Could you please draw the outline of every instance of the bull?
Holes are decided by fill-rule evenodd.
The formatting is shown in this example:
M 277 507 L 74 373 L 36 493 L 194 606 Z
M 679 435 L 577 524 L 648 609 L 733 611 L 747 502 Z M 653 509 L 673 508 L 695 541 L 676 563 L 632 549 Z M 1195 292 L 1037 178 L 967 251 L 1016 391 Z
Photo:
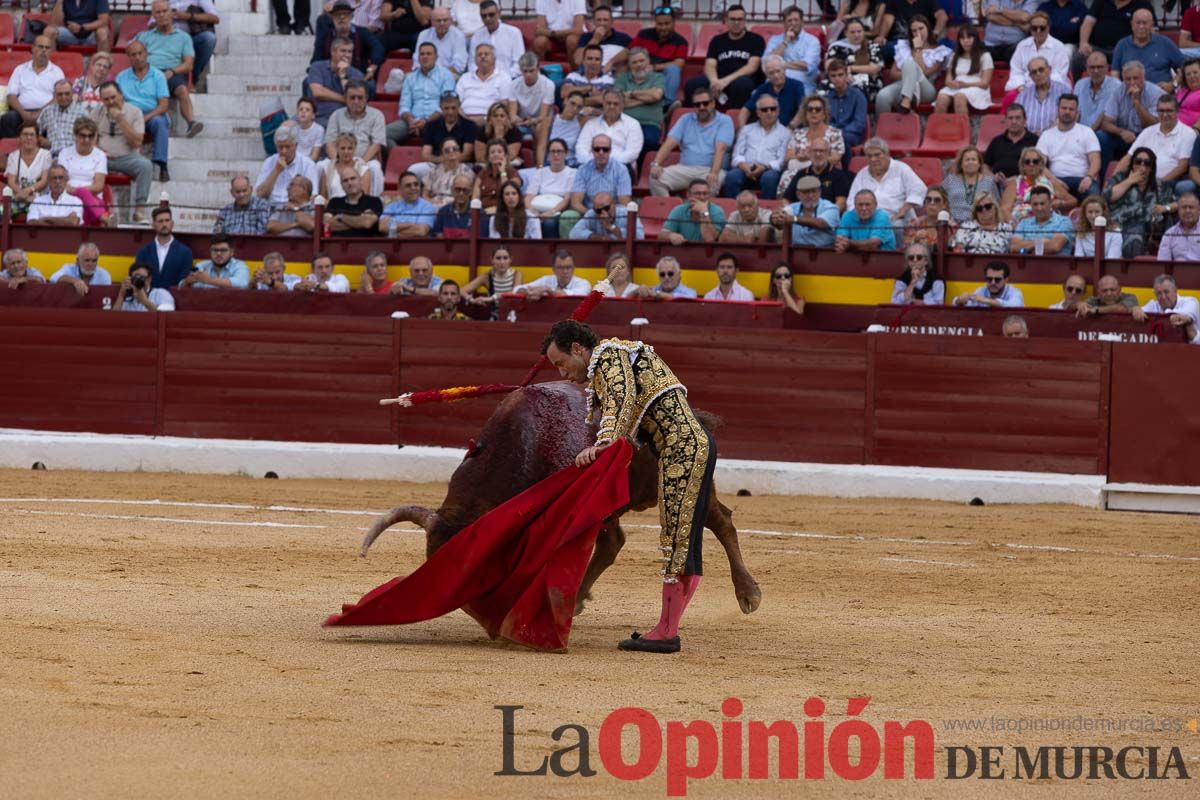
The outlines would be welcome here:
M 398 506 L 380 517 L 366 534 L 360 552 L 365 557 L 372 544 L 387 528 L 407 520 L 425 530 L 427 558 L 457 533 L 494 508 L 574 462 L 576 455 L 595 440 L 595 429 L 586 422 L 586 398 L 582 388 L 570 382 L 552 382 L 529 386 L 512 392 L 498 406 L 450 480 L 446 497 L 437 510 L 415 505 Z M 638 447 L 629 468 L 630 502 L 604 522 L 579 591 L 575 613 L 580 614 L 596 580 L 613 562 L 627 539 L 619 519 L 626 511 L 651 509 L 658 504 L 658 461 L 649 447 Z M 761 591 L 744 563 L 731 510 L 720 502 L 713 486 L 705 526 L 714 533 L 727 554 L 736 598 L 744 614 L 756 611 L 761 599 Z M 716 418 L 699 411 L 697 416 L 708 429 L 718 423 Z

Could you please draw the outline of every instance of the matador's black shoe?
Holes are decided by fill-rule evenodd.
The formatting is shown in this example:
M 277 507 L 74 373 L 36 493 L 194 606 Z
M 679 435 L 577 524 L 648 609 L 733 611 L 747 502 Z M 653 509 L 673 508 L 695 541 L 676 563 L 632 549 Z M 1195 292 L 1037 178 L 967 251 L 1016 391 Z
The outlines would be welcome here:
M 618 648 L 625 651 L 633 651 L 659 653 L 675 653 L 681 650 L 680 636 L 676 636 L 669 639 L 647 639 L 637 632 L 633 632 L 630 638 L 623 640 L 618 644 Z

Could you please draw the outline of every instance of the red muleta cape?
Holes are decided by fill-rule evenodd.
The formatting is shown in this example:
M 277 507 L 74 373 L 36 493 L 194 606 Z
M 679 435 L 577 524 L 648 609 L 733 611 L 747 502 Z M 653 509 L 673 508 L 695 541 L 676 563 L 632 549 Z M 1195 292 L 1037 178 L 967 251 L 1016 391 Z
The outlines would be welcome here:
M 629 503 L 628 470 L 633 447 L 623 438 L 609 447 L 588 468 L 567 467 L 492 510 L 451 538 L 412 574 L 385 583 L 326 620 L 325 626 L 406 624 L 431 619 L 461 608 L 480 623 L 491 638 L 499 636 L 536 649 L 566 650 L 577 594 L 603 520 Z

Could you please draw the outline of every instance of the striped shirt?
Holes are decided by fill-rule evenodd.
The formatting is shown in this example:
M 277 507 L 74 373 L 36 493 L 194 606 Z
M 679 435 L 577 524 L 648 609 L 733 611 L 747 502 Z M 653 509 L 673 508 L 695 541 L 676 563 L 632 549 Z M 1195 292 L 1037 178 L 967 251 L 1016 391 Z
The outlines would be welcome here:
M 1016 101 L 1025 108 L 1027 121 L 1026 128 L 1035 134 L 1039 134 L 1057 123 L 1057 109 L 1059 96 L 1072 92 L 1069 85 L 1051 80 L 1050 88 L 1043 100 L 1039 98 L 1037 88 L 1033 85 L 1026 86 L 1018 96 Z

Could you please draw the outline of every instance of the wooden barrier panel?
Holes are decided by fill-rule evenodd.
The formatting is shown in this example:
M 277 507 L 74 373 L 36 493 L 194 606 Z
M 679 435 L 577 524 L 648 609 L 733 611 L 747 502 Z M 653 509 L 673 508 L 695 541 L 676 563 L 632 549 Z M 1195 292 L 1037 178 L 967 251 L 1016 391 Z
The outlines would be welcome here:
M 1119 483 L 1127 482 L 1200 486 L 1200 472 L 1196 460 L 1197 443 L 1200 439 L 1200 348 L 1186 345 L 1171 345 L 1149 348 L 1130 345 L 1113 345 L 1112 352 L 1111 432 L 1109 481 Z
M 783 306 L 776 302 L 725 302 L 694 300 L 685 298 L 668 300 L 652 300 L 610 298 L 605 300 L 589 316 L 589 324 L 627 326 L 634 318 L 645 318 L 653 325 L 689 325 L 777 329 L 783 327 Z M 582 297 L 546 297 L 534 302 L 520 295 L 506 295 L 501 298 L 498 319 L 505 320 L 512 318 L 524 322 L 539 322 L 548 326 L 559 320 L 567 318 L 578 305 Z
M 873 429 L 868 431 L 867 462 L 879 464 L 1100 474 L 1106 471 L 1108 404 L 1109 344 L 1053 340 L 879 335 L 872 337 L 874 345 L 870 368 L 873 379 Z
M 85 313 L 70 310 L 37 308 L 7 308 L 0 316 L 0 400 L 3 426 L 63 431 L 92 431 L 127 434 L 153 434 L 156 424 L 159 324 L 164 315 Z
M 762 332 L 727 328 L 680 329 L 649 326 L 641 334 L 641 338 L 657 348 L 688 388 L 691 405 L 723 416 L 726 425 L 716 433 L 721 452 L 725 457 L 833 463 L 864 463 L 864 399 L 867 383 L 865 350 L 868 337 L 793 331 Z
M 391 440 L 388 412 L 378 405 L 378 399 L 390 395 L 393 387 L 393 320 L 347 317 L 189 313 L 166 314 L 162 433 L 175 436 L 367 443 L 384 443 Z
M 885 326 L 889 333 L 963 337 L 998 336 L 1002 334 L 1002 322 L 1010 315 L 1019 316 L 1026 321 L 1031 339 L 1047 337 L 1083 341 L 1099 341 L 1104 335 L 1120 337 L 1124 341 L 1139 343 L 1179 342 L 1184 340 L 1182 329 L 1170 327 L 1167 315 L 1148 315 L 1146 322 L 1138 322 L 1128 315 L 1098 315 L 1080 319 L 1070 311 L 1031 308 L 1011 308 L 1001 309 L 911 305 L 902 306 L 887 305 L 876 307 L 873 322 Z

